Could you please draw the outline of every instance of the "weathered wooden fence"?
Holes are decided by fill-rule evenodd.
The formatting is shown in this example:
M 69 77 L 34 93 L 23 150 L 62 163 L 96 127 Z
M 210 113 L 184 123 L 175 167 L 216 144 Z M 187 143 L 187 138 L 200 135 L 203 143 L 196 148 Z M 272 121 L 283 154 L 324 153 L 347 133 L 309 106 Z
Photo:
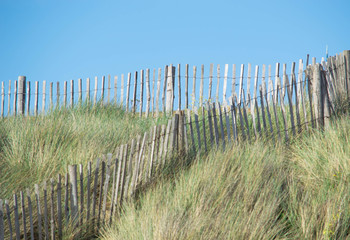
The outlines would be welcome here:
M 180 110 L 169 120 L 167 125 L 154 126 L 151 130 L 119 147 L 117 156 L 107 155 L 93 163 L 89 162 L 87 166 L 79 165 L 68 166 L 67 174 L 52 179 L 47 183 L 43 183 L 18 194 L 14 192 L 12 201 L 0 199 L 0 239 L 62 239 L 66 233 L 74 234 L 74 238 L 90 236 L 97 233 L 106 224 L 111 224 L 114 218 L 122 209 L 123 202 L 134 199 L 140 190 L 146 187 L 172 166 L 180 164 L 189 156 L 204 153 L 213 148 L 225 148 L 234 146 L 243 141 L 252 141 L 258 139 L 269 139 L 275 142 L 287 142 L 297 133 L 310 128 L 322 128 L 328 125 L 330 116 L 335 113 L 338 102 L 349 102 L 350 69 L 348 60 L 350 51 L 347 51 L 320 64 L 314 63 L 303 70 L 300 62 L 298 75 L 294 74 L 295 64 L 292 64 L 292 73 L 288 75 L 283 65 L 282 80 L 279 75 L 279 64 L 276 65 L 276 74 L 274 84 L 269 74 L 267 80 L 264 76 L 258 83 L 258 67 L 252 91 L 243 89 L 243 77 L 240 81 L 238 94 L 232 93 L 232 97 L 222 104 L 209 101 L 200 103 L 194 110 Z M 23 98 L 17 98 L 22 102 L 23 107 Z

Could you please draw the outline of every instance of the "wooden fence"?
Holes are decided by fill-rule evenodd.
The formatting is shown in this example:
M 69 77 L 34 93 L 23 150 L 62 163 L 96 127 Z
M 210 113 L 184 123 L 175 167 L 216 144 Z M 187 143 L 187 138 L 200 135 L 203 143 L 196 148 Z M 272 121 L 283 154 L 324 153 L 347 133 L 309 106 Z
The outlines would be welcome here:
M 93 163 L 89 162 L 87 166 L 79 165 L 68 166 L 67 174 L 56 178 L 20 193 L 14 193 L 12 201 L 0 199 L 0 239 L 62 239 L 68 234 L 75 234 L 71 238 L 85 237 L 94 235 L 106 224 L 112 224 L 114 217 L 121 212 L 123 203 L 137 198 L 139 192 L 157 179 L 157 177 L 176 165 L 185 164 L 186 159 L 197 154 L 205 153 L 212 148 L 224 148 L 236 146 L 239 142 L 268 139 L 275 142 L 287 142 L 297 133 L 310 128 L 322 128 L 327 126 L 330 117 L 335 113 L 338 102 L 349 102 L 350 67 L 348 62 L 350 50 L 319 64 L 315 63 L 307 67 L 303 74 L 303 68 L 299 68 L 298 77 L 294 73 L 294 63 L 292 67 L 292 74 L 288 75 L 283 71 L 282 80 L 277 73 L 274 84 L 270 78 L 266 84 L 264 77 L 259 85 L 256 77 L 252 95 L 240 85 L 238 94 L 233 93 L 231 98 L 223 104 L 207 102 L 197 106 L 194 111 L 186 110 L 179 111 L 169 120 L 167 125 L 154 126 L 151 130 L 119 147 L 118 156 L 107 155 Z

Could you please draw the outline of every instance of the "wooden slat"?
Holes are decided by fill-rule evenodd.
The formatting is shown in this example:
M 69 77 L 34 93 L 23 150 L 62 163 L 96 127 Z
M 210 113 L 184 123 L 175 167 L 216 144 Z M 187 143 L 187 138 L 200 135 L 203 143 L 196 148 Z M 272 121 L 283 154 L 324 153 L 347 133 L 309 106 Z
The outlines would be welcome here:
M 232 102 L 230 111 L 231 113 L 231 117 L 233 132 L 233 139 L 235 143 L 238 143 L 238 138 L 237 123 L 236 110 L 235 103 L 236 99 L 236 95 L 235 92 L 232 98 Z
M 156 69 L 153 69 L 152 87 L 151 101 L 151 105 L 150 109 L 151 107 L 152 116 L 154 116 L 155 110 L 156 109 L 155 106 L 155 93 L 156 95 L 155 89 L 156 79 L 155 81 L 156 77 Z
M 111 85 L 111 77 L 109 73 L 108 77 L 107 90 L 107 103 L 110 103 L 110 99 Z
M 177 69 L 178 67 L 178 110 L 181 110 L 181 76 L 180 65 L 179 63 Z
M 218 63 L 217 68 L 217 80 L 216 93 L 216 97 L 215 99 L 217 99 L 214 101 L 219 102 L 219 94 L 220 78 L 220 66 Z
M 278 84 L 277 92 L 277 95 L 281 96 L 280 97 L 280 107 L 282 115 L 284 127 L 285 137 L 286 142 L 290 141 L 289 140 L 288 128 L 287 123 L 285 108 L 284 106 L 282 93 L 279 94 L 279 92 L 281 88 L 282 87 Z
M 244 72 L 244 64 L 241 64 L 240 79 L 239 89 L 238 100 L 237 104 L 240 105 L 242 101 L 243 84 Z
M 122 74 L 121 77 L 121 94 L 120 103 L 123 108 L 124 100 L 124 74 Z
M 29 220 L 30 228 L 30 232 L 31 240 L 34 240 L 34 231 L 33 214 L 33 209 L 32 202 L 29 189 L 27 187 L 26 192 L 27 200 L 28 204 Z M 2 204 L 0 202 L 0 208 Z M 1 238 L 1 234 L 0 235 L 0 240 Z M 2 218 L 0 215 L 0 219 Z M 0 231 L 1 232 L 1 228 Z
M 292 79 L 292 84 L 289 83 L 289 80 L 287 75 L 286 74 L 287 88 L 287 92 L 289 103 L 289 109 L 291 120 L 292 131 L 294 136 L 296 135 L 295 125 L 294 120 L 294 115 L 293 108 L 292 95 L 291 90 L 289 86 L 289 85 L 293 86 L 293 81 Z M 297 110 L 298 106 L 297 103 L 295 106 Z
M 45 181 L 43 184 L 44 201 L 44 224 L 45 238 L 48 239 L 50 238 L 49 232 L 48 219 L 48 207 L 47 190 L 47 184 Z
M 62 191 L 61 189 L 62 185 L 61 180 L 61 176 L 59 173 L 58 177 L 57 188 L 57 216 L 58 234 L 58 239 L 62 239 L 62 207 L 61 203 Z
M 208 98 L 208 99 L 211 104 L 212 96 L 211 98 L 212 94 L 212 86 L 213 74 L 213 70 L 214 66 L 211 62 L 210 66 L 209 77 L 209 83 Z
M 118 102 L 118 76 L 114 76 L 114 104 L 116 104 L 117 106 Z
M 215 103 L 212 104 L 213 121 L 214 125 L 215 141 L 217 147 L 218 149 L 219 143 L 219 134 L 218 130 L 217 117 L 215 105 Z
M 128 145 L 127 143 L 124 147 L 122 162 L 122 169 L 121 173 L 120 190 L 120 206 L 122 206 L 124 193 L 125 190 L 124 187 L 126 172 L 127 155 L 128 153 Z
M 145 146 L 147 139 L 147 132 L 145 132 L 142 142 L 142 143 L 138 156 L 135 168 L 131 185 L 131 196 L 134 196 L 135 193 L 137 188 L 138 182 L 138 177 L 140 172 L 141 162 L 141 161 L 145 147 Z
M 94 96 L 94 107 L 96 105 L 97 101 L 97 96 L 98 82 L 98 78 L 96 75 L 95 79 L 95 83 Z
M 13 196 L 14 202 L 14 217 L 15 225 L 16 239 L 19 240 L 20 240 L 20 227 L 19 218 L 18 205 L 17 196 L 15 192 Z
M 146 95 L 147 93 L 146 97 L 147 99 L 146 108 L 146 119 L 149 116 L 151 100 L 150 83 L 150 69 L 146 69 Z
M 167 86 L 168 70 L 168 66 L 166 65 L 164 69 L 164 81 L 163 88 L 162 103 L 163 115 L 167 114 L 166 113 L 166 94 Z
M 260 105 L 261 109 L 262 117 L 263 126 L 265 134 L 267 134 L 268 133 L 267 128 L 266 120 L 265 111 L 264 99 L 263 92 L 261 84 L 259 87 L 260 99 Z
M 81 164 L 79 164 L 79 172 L 80 188 L 80 221 L 79 223 L 81 227 L 83 225 L 83 221 L 84 205 L 84 180 L 83 169 L 83 165 Z
M 152 147 L 151 151 L 151 155 L 148 171 L 148 178 L 151 179 L 152 175 L 153 164 L 154 158 L 155 145 L 157 130 L 157 126 L 154 126 L 153 129 Z
M 67 81 L 64 81 L 64 104 L 63 104 L 65 108 L 67 105 Z
M 30 81 L 27 81 L 26 86 L 27 84 L 27 89 L 26 102 L 27 100 L 26 104 L 26 108 L 27 116 L 31 115 L 30 114 L 30 110 L 31 96 L 31 88 Z M 2 107 L 3 109 L 4 105 L 2 102 Z M 1 98 L 4 99 L 4 98 L 5 97 Z M 57 105 L 58 107 L 58 104 Z
M 92 169 L 91 164 L 92 166 L 91 162 L 88 163 L 87 182 L 87 199 L 86 210 L 87 208 L 86 222 L 89 222 L 90 218 L 90 212 L 91 206 L 90 208 L 91 202 L 91 183 Z
M 161 68 L 159 68 L 158 71 L 157 89 L 156 98 L 156 117 L 160 116 L 159 115 L 159 99 L 160 95 L 161 79 Z
M 246 135 L 244 125 L 244 121 L 242 112 L 241 107 L 241 105 L 245 104 L 243 103 L 239 103 L 241 104 L 237 104 L 238 111 L 240 119 L 240 123 L 242 135 L 243 140 L 247 139 L 246 138 Z
M 228 144 L 232 143 L 231 142 L 231 139 L 230 126 L 229 116 L 227 112 L 227 107 L 222 108 L 224 109 L 224 113 L 226 124 L 226 129 Z
M 128 73 L 127 83 L 126 98 L 126 110 L 128 113 L 129 109 L 129 99 L 130 91 L 131 77 L 131 73 Z
M 112 185 L 112 191 L 110 205 L 110 212 L 109 225 L 111 225 L 113 217 L 114 209 L 114 204 L 115 190 L 116 178 L 116 174 L 118 166 L 118 160 L 116 157 L 114 160 L 113 178 Z M 117 151 L 115 152 L 118 152 L 118 148 Z
M 188 87 L 189 71 L 189 66 L 187 63 L 185 66 L 185 106 L 187 110 L 188 108 Z
M 213 128 L 212 124 L 211 109 L 211 104 L 209 103 L 207 103 L 207 108 L 208 118 L 209 128 L 210 140 L 210 144 L 213 145 L 214 143 L 214 139 Z
M 9 80 L 8 87 L 8 102 L 7 113 L 8 117 L 11 113 L 10 109 L 11 111 L 11 80 Z
M 198 151 L 201 151 L 201 147 L 202 149 L 201 144 L 202 146 L 201 141 L 200 130 L 199 126 L 198 115 L 197 113 L 194 114 L 196 129 L 197 133 L 198 147 Z
M 122 166 L 122 156 L 124 145 L 121 145 L 121 146 L 119 150 L 119 158 L 117 158 L 118 166 L 116 182 L 115 190 L 114 205 L 114 211 L 117 211 L 117 206 L 119 209 L 119 200 L 118 201 L 120 194 L 119 195 L 120 190 L 120 186 Z M 118 212 L 119 210 L 118 208 Z
M 172 124 L 172 120 L 170 118 L 168 121 L 166 132 L 164 143 L 164 151 L 163 166 L 165 163 L 165 161 L 167 157 L 168 150 L 168 146 L 169 140 Z
M 51 177 L 51 207 L 50 205 L 51 211 L 51 215 L 50 213 L 51 217 L 50 222 L 51 238 L 53 240 L 55 239 L 55 220 L 54 203 L 54 181 Z
M 131 145 L 129 153 L 129 158 L 127 159 L 126 168 L 126 178 L 125 185 L 124 198 L 127 199 L 128 199 L 130 193 L 129 188 L 132 176 L 132 167 L 133 159 L 135 152 L 136 143 L 135 139 L 132 139 Z M 107 180 L 107 174 L 106 176 L 106 182 Z M 107 190 L 108 188 L 108 182 L 107 184 Z
M 104 97 L 105 93 L 104 95 L 105 91 L 105 76 L 102 76 L 101 83 L 101 100 L 100 98 L 101 102 L 101 105 L 103 105 L 104 101 Z
M 196 109 L 195 108 L 196 94 L 195 90 L 196 92 L 196 74 L 197 70 L 196 66 L 193 66 L 193 80 L 192 95 L 192 110 Z
M 100 167 L 100 160 L 101 159 L 97 158 L 95 169 L 94 176 L 93 194 L 92 203 L 92 222 L 94 225 L 96 216 L 97 196 L 98 180 L 99 169 Z
M 78 80 L 78 99 L 80 105 L 82 102 L 82 80 L 80 77 Z
M 203 103 L 203 96 L 204 80 L 204 66 L 202 63 L 201 68 L 201 76 L 200 91 L 200 96 L 199 94 L 200 99 L 199 103 L 199 107 L 202 107 Z
M 67 224 L 69 221 L 70 214 L 69 211 L 69 188 L 68 173 L 67 174 L 66 172 L 64 185 L 65 189 L 64 204 L 65 220 Z
M 220 103 L 218 103 L 219 116 L 220 126 L 221 136 L 222 140 L 223 150 L 225 150 L 225 135 L 223 121 L 222 116 L 222 112 Z
M 3 202 L 2 198 L 1 200 L 0 198 L 0 239 L 3 240 L 5 239 L 4 226 L 4 221 L 3 223 L 4 217 Z
M 24 239 L 27 240 L 27 236 L 26 219 L 25 203 L 25 199 L 24 196 L 23 191 L 20 191 L 21 206 L 22 214 L 23 231 L 24 234 L 23 235 Z
M 233 64 L 232 73 L 232 80 L 231 95 L 231 103 L 233 98 L 234 97 L 236 85 L 236 66 L 237 65 Z
M 245 104 L 249 110 L 249 108 L 251 103 L 251 93 L 250 89 L 251 83 L 251 63 L 248 63 L 248 69 L 247 84 L 246 100 Z
M 49 106 L 51 110 L 53 107 L 53 82 L 50 82 L 49 95 L 49 101 L 50 105 Z
M 37 218 L 38 234 L 39 240 L 43 239 L 42 238 L 42 213 L 41 209 L 40 198 L 39 185 L 37 184 L 34 185 L 35 189 L 35 193 L 37 209 Z
M 139 112 L 139 116 L 142 117 L 143 109 L 143 99 L 144 83 L 144 70 L 141 70 L 140 83 L 141 81 L 140 92 L 140 103 Z
M 86 81 L 86 91 L 85 96 L 86 94 L 85 98 L 88 103 L 90 103 L 90 78 L 87 78 Z
M 78 215 L 78 195 L 77 176 L 77 166 L 75 165 L 69 165 L 68 168 L 69 177 L 71 189 L 72 189 L 71 202 L 72 202 L 71 215 L 72 222 L 76 223 Z
M 270 130 L 272 138 L 274 139 L 273 128 L 271 115 L 270 110 L 270 105 L 269 107 L 270 103 L 268 97 L 267 91 L 266 89 L 266 85 L 263 85 L 263 92 L 266 104 L 266 109 L 267 115 L 269 122 Z M 271 80 L 269 80 L 269 86 L 273 86 Z
M 71 80 L 71 99 L 70 103 L 72 104 L 70 104 L 72 108 L 74 104 L 74 80 Z
M 134 77 L 134 90 L 132 104 L 132 111 L 135 115 L 136 109 L 136 102 L 137 86 L 138 77 L 138 73 L 136 70 Z M 143 72 L 144 71 L 141 71 L 141 76 Z
M 224 77 L 223 92 L 223 106 L 225 107 L 227 104 L 226 91 L 227 93 L 227 86 L 228 70 L 228 64 L 225 64 Z
M 205 111 L 204 107 L 200 108 L 202 109 L 202 121 L 203 135 L 203 139 L 205 150 L 206 153 L 208 151 L 207 144 L 206 132 L 205 119 L 206 119 L 205 116 Z
M 273 88 L 272 82 L 271 80 L 269 81 L 272 93 L 273 93 L 272 98 L 273 110 L 275 119 L 276 129 L 278 135 L 278 139 L 280 143 L 281 142 L 280 127 L 278 118 L 277 113 L 277 108 L 276 108 L 278 92 L 276 87 L 276 89 Z M 277 86 L 278 88 L 278 85 Z
M 250 132 L 249 127 L 247 114 L 246 109 L 246 103 L 245 99 L 244 90 L 243 91 L 243 95 L 242 93 L 243 99 L 243 105 L 242 103 L 243 111 L 243 115 L 246 126 L 246 131 L 248 139 L 249 142 L 250 140 Z
M 13 110 L 13 115 L 16 116 L 17 114 L 17 89 L 18 81 L 15 81 L 14 84 L 15 84 L 14 87 L 14 95 Z
M 195 141 L 193 129 L 191 117 L 191 113 L 189 109 L 188 108 L 187 112 L 189 128 L 190 128 L 190 133 L 191 137 L 192 145 L 193 152 L 196 152 Z
M 164 143 L 166 131 L 166 125 L 161 125 L 160 138 L 159 144 L 160 142 L 159 151 L 159 163 L 162 167 L 163 166 L 164 160 L 163 151 L 164 153 Z
M 105 167 L 106 169 L 105 163 L 106 162 L 102 161 L 101 168 L 101 177 L 99 194 L 98 209 L 97 226 L 98 229 L 100 229 L 101 223 L 101 215 L 102 205 L 103 193 L 103 189 L 105 173 Z
M 5 205 L 7 218 L 7 222 L 9 227 L 9 234 L 10 240 L 14 239 L 13 238 L 13 231 L 11 219 L 10 210 L 8 200 L 5 200 Z M 39 239 L 41 239 L 40 236 L 39 234 Z M 39 229 L 40 231 L 40 226 Z

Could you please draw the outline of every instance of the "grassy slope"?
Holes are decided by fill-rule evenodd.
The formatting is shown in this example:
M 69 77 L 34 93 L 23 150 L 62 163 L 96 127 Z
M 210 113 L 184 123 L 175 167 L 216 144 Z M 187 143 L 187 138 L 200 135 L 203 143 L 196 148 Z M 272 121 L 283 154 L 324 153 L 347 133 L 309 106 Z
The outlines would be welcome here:
M 350 121 L 347 117 L 343 117 L 323 133 L 317 132 L 307 136 L 303 136 L 286 147 L 275 147 L 269 144 L 255 143 L 234 148 L 224 152 L 211 153 L 206 157 L 198 157 L 192 167 L 155 186 L 152 190 L 147 192 L 135 203 L 126 204 L 123 216 L 110 228 L 106 229 L 101 238 L 106 240 L 113 239 L 344 239 L 349 238 L 350 210 L 350 182 L 350 147 L 349 143 Z
M 77 106 L 73 109 L 57 109 L 44 116 L 23 118 L 19 117 L 9 117 L 0 120 L 0 198 L 6 198 L 10 196 L 13 190 L 22 190 L 26 187 L 33 187 L 33 183 L 40 183 L 52 177 L 55 177 L 57 173 L 66 174 L 66 169 L 68 164 L 86 163 L 89 161 L 94 161 L 98 157 L 109 152 L 114 153 L 118 145 L 126 143 L 133 137 L 144 132 L 156 123 L 161 123 L 165 122 L 165 118 L 156 120 L 149 118 L 148 119 L 136 117 L 126 113 L 118 107 L 111 105 L 93 108 L 83 104 L 83 106 Z

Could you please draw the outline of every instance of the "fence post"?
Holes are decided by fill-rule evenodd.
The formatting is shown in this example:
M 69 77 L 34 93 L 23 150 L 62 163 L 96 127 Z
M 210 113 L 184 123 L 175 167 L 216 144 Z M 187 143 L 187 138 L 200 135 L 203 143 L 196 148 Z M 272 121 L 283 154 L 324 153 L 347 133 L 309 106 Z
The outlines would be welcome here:
M 168 68 L 167 75 L 167 80 L 166 101 L 166 113 L 171 115 L 173 110 L 174 91 L 175 73 L 174 75 L 175 70 L 175 66 L 174 68 L 171 64 Z
M 319 127 L 324 125 L 324 112 L 323 103 L 322 98 L 323 100 L 323 95 L 321 79 L 321 75 L 320 66 L 319 64 L 315 64 L 314 66 L 313 64 L 313 74 L 312 85 L 313 101 L 314 109 L 315 113 L 316 127 Z
M 345 73 L 345 77 L 346 85 L 348 89 L 346 89 L 349 97 L 350 76 L 350 50 L 344 50 L 343 53 L 345 60 L 345 67 L 344 65 Z
M 19 114 L 24 115 L 25 109 L 25 103 L 26 85 L 26 77 L 24 76 L 19 76 L 18 79 L 18 106 Z

